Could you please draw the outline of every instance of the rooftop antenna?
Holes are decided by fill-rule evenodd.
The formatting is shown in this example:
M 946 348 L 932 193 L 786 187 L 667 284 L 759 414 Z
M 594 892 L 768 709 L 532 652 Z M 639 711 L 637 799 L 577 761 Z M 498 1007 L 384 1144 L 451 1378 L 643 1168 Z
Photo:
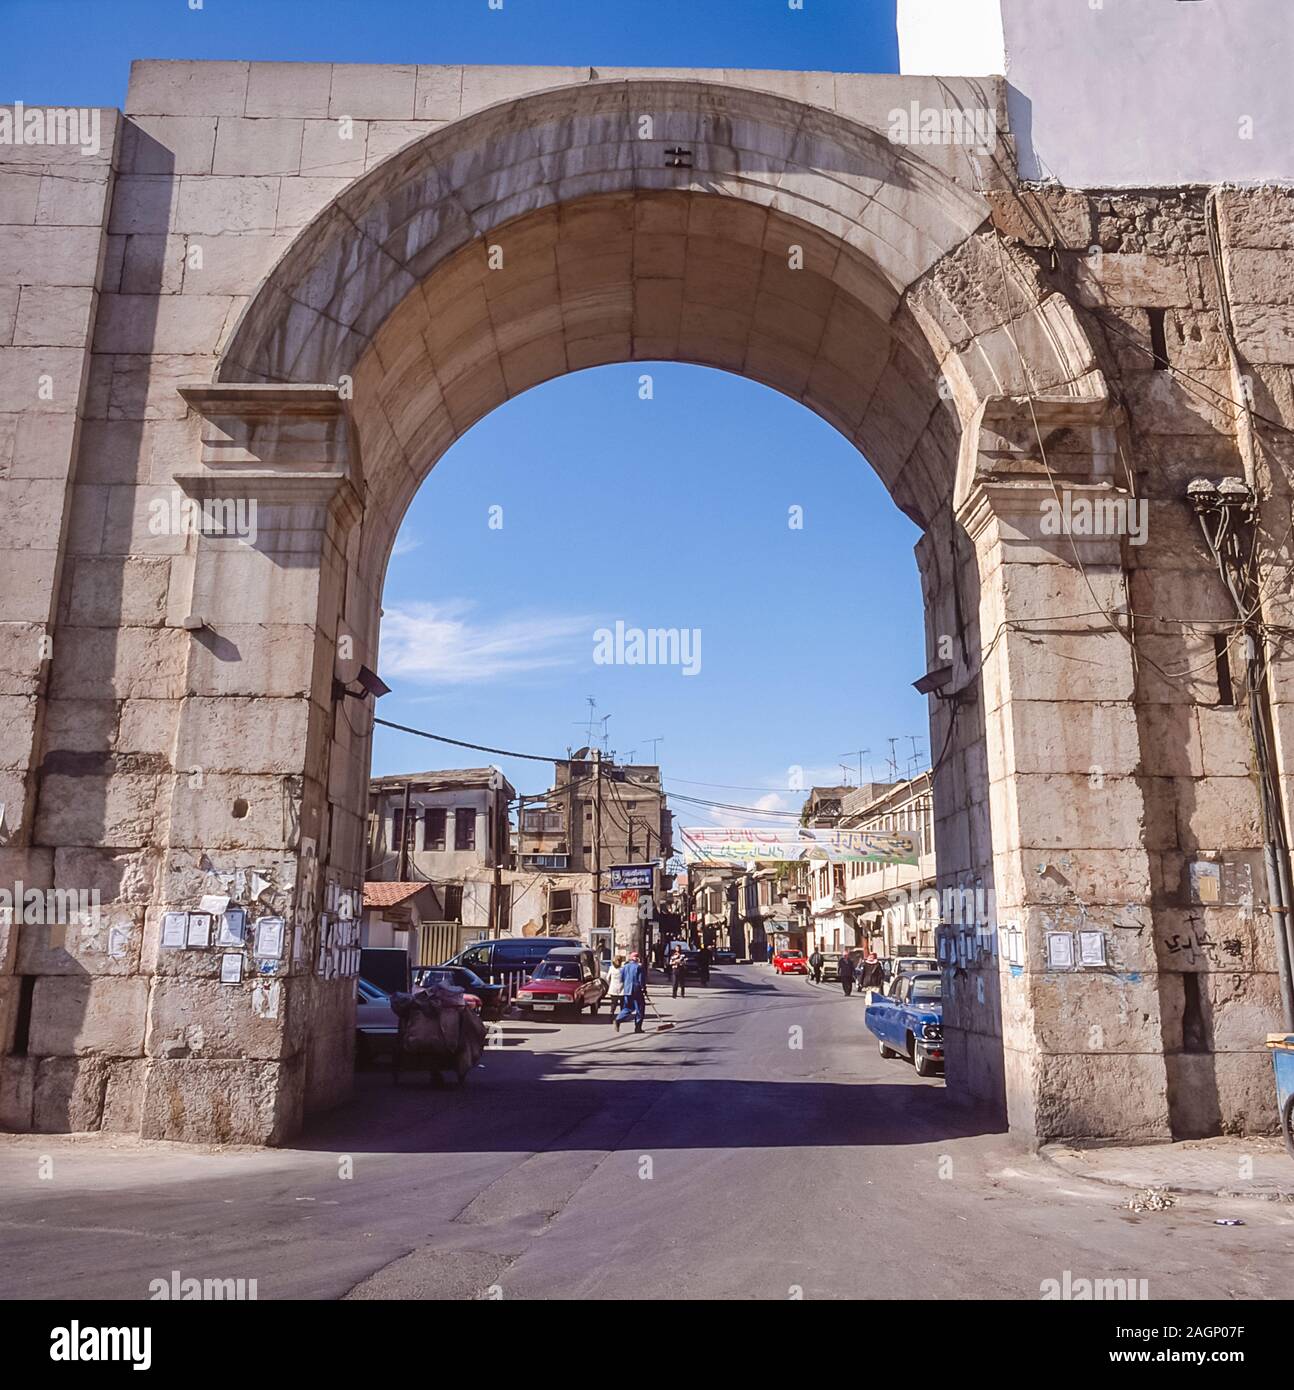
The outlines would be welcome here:
M 890 754 L 888 760 L 888 765 L 891 771 L 892 780 L 897 780 L 899 775 L 898 764 L 895 756 L 898 737 L 889 737 L 887 740 L 890 746 Z
M 917 736 L 910 735 L 906 736 L 912 745 L 912 754 L 911 756 L 913 761 L 920 761 L 921 757 L 918 750 L 918 744 L 923 740 L 922 736 Z
M 841 757 L 858 757 L 858 784 L 860 788 L 863 784 L 863 757 L 871 751 L 868 747 L 863 749 L 841 755 Z
M 848 780 L 851 771 L 845 763 L 841 762 L 837 764 L 842 769 L 842 783 L 845 787 L 849 785 Z
M 661 742 L 665 741 L 663 736 L 658 736 L 653 738 L 646 738 L 642 741 L 652 744 L 652 765 L 658 765 L 657 745 Z
M 586 726 L 586 732 L 585 747 L 592 748 L 594 741 L 594 727 L 597 721 L 596 711 L 597 703 L 594 697 L 585 697 L 590 710 Z M 578 725 L 581 721 L 575 721 Z

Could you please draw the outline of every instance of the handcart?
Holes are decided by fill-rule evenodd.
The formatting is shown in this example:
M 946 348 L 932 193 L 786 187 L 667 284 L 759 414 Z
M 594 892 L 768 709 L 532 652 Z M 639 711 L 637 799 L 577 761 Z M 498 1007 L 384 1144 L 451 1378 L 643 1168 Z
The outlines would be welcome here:
M 461 1087 L 470 1072 L 478 1064 L 485 1044 L 484 1027 L 473 1008 L 468 1007 L 462 990 L 438 984 L 412 994 L 398 993 L 391 996 L 391 1006 L 400 1024 L 393 1052 L 392 1083 L 398 1085 L 406 1061 L 427 1068 L 431 1084 L 442 1085 L 444 1073 L 452 1073 Z

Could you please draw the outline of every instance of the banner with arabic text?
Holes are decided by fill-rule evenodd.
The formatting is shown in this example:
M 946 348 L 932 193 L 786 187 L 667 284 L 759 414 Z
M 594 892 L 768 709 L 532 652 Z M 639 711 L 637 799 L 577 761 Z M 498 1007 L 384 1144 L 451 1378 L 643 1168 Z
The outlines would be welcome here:
M 909 832 L 816 829 L 789 826 L 747 828 L 713 827 L 684 828 L 681 832 L 687 862 L 770 863 L 803 860 L 826 860 L 830 862 L 865 861 L 886 864 L 917 865 L 919 852 L 916 834 Z

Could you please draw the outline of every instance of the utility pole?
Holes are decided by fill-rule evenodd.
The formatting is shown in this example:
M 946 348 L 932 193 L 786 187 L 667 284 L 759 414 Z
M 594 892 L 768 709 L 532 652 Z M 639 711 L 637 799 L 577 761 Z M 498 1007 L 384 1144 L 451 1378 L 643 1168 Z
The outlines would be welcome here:
M 595 931 L 600 927 L 601 883 L 601 847 L 602 833 L 601 800 L 602 792 L 601 769 L 601 750 L 591 748 L 590 753 L 593 764 L 594 801 L 593 858 L 593 921 L 591 930 Z
M 406 780 L 404 790 L 397 878 L 401 882 L 405 881 L 408 865 L 409 821 L 411 786 L 410 781 Z

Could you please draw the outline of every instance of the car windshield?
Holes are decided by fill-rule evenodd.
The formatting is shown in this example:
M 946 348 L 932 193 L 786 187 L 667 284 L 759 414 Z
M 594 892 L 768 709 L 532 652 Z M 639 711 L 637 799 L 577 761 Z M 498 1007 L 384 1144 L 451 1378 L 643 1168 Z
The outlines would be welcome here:
M 533 979 L 549 979 L 578 980 L 580 976 L 580 969 L 578 963 L 573 961 L 559 961 L 545 960 L 535 969 Z
M 940 1001 L 942 997 L 942 981 L 938 979 L 928 979 L 920 978 L 912 980 L 911 993 L 911 999 L 927 1002 Z
M 783 958 L 792 959 L 797 959 L 802 957 L 802 953 L 797 950 L 789 950 L 781 953 Z

